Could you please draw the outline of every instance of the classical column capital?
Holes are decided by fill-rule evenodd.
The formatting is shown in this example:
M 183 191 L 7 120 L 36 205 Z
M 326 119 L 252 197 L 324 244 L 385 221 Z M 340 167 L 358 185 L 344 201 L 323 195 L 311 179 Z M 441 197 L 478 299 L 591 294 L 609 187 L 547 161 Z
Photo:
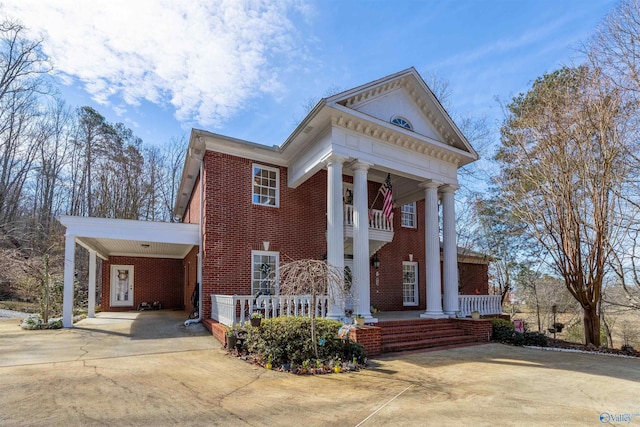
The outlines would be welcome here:
M 352 171 L 362 170 L 366 171 L 373 166 L 374 166 L 374 164 L 369 162 L 360 160 L 358 159 L 351 167 Z
M 424 189 L 435 188 L 437 188 L 436 189 L 442 185 L 443 184 L 439 182 L 434 180 L 427 180 L 418 184 L 419 187 Z
M 322 159 L 323 163 L 328 166 L 334 164 L 338 164 L 342 165 L 347 159 L 347 157 L 334 153 L 330 153 Z
M 446 184 L 439 187 L 439 191 L 442 193 L 454 193 L 460 188 L 458 185 L 450 184 Z

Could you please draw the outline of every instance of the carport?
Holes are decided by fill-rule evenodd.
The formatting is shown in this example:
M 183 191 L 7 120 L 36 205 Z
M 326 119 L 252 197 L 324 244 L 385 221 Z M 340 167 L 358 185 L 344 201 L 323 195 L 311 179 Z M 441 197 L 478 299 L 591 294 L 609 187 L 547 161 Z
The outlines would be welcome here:
M 88 317 L 95 317 L 96 289 L 96 274 L 97 256 L 106 261 L 111 257 L 125 257 L 171 259 L 184 259 L 196 245 L 201 248 L 201 236 L 199 224 L 173 223 L 70 216 L 61 216 L 57 219 L 66 227 L 65 240 L 64 284 L 63 299 L 63 326 L 69 328 L 73 326 L 74 288 L 75 270 L 75 247 L 76 243 L 87 249 L 89 253 L 88 304 Z M 133 269 L 128 266 L 111 266 L 113 274 L 117 276 L 116 285 L 123 289 L 113 290 L 116 300 L 130 303 L 129 288 L 133 289 L 134 274 Z M 198 254 L 197 269 L 198 283 L 201 277 L 201 254 Z

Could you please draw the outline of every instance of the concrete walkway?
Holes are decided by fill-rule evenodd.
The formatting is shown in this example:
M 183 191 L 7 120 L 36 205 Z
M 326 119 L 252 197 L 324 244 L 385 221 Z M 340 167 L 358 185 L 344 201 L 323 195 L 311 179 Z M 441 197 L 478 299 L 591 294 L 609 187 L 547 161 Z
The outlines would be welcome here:
M 16 319 L 0 319 L 0 426 L 149 425 L 304 426 L 443 426 L 602 425 L 600 418 L 639 414 L 628 422 L 610 422 L 611 425 L 640 425 L 640 360 L 593 355 L 564 353 L 517 348 L 495 344 L 375 359 L 370 369 L 356 373 L 304 377 L 264 370 L 228 356 L 218 343 L 199 325 L 183 327 L 184 312 L 161 311 L 136 313 L 101 313 L 98 318 L 82 320 L 75 329 L 50 331 L 22 331 Z

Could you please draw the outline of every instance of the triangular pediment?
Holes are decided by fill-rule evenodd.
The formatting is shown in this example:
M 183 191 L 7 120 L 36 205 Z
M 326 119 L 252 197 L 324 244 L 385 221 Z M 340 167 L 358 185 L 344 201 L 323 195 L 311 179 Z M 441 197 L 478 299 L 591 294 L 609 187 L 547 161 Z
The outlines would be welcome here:
M 405 120 L 411 125 L 411 131 L 418 135 L 440 142 L 477 156 L 475 152 L 471 146 L 432 92 L 414 68 L 409 69 L 335 95 L 326 100 L 327 105 L 338 105 L 390 124 L 395 117 Z

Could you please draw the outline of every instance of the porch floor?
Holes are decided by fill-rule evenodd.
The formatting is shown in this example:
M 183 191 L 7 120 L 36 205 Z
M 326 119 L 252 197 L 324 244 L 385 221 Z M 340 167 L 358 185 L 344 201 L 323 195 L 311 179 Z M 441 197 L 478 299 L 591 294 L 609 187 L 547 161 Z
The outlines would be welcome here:
M 371 315 L 379 321 L 377 322 L 384 322 L 406 320 L 424 320 L 419 316 L 424 313 L 424 310 L 413 310 L 409 311 L 389 311 L 379 312 Z

